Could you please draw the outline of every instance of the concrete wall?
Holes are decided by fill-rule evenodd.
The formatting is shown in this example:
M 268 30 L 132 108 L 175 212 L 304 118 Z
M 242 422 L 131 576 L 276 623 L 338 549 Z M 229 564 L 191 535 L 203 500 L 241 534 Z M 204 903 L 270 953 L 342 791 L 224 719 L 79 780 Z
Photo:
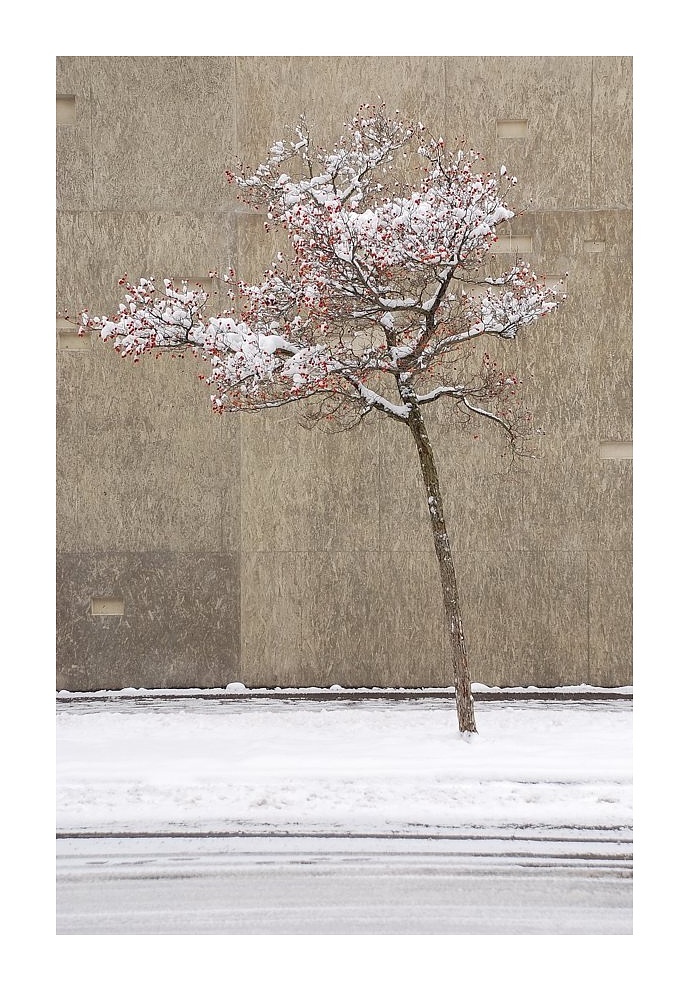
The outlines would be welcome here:
M 631 582 L 632 64 L 629 58 L 66 57 L 57 59 L 57 309 L 112 311 L 121 274 L 194 277 L 232 265 L 245 277 L 256 276 L 271 259 L 257 219 L 233 197 L 222 176 L 238 157 L 253 165 L 301 112 L 306 112 L 329 142 L 362 101 L 379 102 L 422 117 L 449 141 L 458 136 L 483 152 L 491 169 L 504 162 L 520 179 L 514 202 L 524 210 L 510 225 L 513 237 L 531 237 L 529 259 L 540 273 L 568 276 L 568 307 L 525 331 L 518 343 L 496 342 L 491 349 L 523 374 L 527 401 L 545 430 L 537 458 L 508 471 L 498 437 L 485 430 L 479 443 L 452 424 L 441 406 L 429 413 L 456 554 L 474 679 L 491 684 L 627 684 L 631 682 Z M 75 342 L 57 329 L 58 688 L 221 686 L 238 679 L 249 685 L 449 685 L 451 678 L 442 635 L 436 568 L 415 452 L 407 430 L 380 417 L 352 433 L 331 437 L 299 427 L 293 406 L 264 415 L 213 417 L 193 358 L 124 362 L 98 341 Z

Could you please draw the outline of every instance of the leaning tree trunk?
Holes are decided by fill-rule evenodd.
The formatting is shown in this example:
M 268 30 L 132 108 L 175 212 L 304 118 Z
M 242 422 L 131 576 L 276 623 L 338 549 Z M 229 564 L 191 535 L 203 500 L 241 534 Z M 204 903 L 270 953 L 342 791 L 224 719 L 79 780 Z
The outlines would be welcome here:
M 458 720 L 460 732 L 477 732 L 475 720 L 469 668 L 459 604 L 456 576 L 449 539 L 444 519 L 443 506 L 433 452 L 421 411 L 417 404 L 407 399 L 410 410 L 408 423 L 417 448 L 427 497 L 435 550 L 439 566 L 442 590 L 445 622 L 450 642 Z

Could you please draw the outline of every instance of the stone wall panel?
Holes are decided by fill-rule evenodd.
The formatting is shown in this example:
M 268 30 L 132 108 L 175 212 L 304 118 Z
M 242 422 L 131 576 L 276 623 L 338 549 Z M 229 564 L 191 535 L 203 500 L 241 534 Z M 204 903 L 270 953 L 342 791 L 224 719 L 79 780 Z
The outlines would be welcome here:
M 129 687 L 140 688 L 216 687 L 236 680 L 239 666 L 239 588 L 238 561 L 236 555 L 209 555 L 195 551 L 190 554 L 127 552 L 100 554 L 63 554 L 58 556 L 57 579 L 57 688 L 75 691 Z M 92 596 L 117 597 L 125 603 L 123 616 L 92 616 L 91 607 Z

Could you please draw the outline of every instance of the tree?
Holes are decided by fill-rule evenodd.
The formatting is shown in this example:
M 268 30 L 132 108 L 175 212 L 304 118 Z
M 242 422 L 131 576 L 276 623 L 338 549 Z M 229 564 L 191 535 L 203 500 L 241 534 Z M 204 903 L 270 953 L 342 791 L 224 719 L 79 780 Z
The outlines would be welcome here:
M 352 428 L 375 410 L 410 431 L 418 454 L 439 570 L 446 629 L 450 646 L 460 732 L 476 733 L 470 674 L 455 571 L 434 455 L 422 412 L 428 404 L 450 400 L 467 422 L 480 418 L 501 429 L 513 451 L 530 432 L 529 417 L 514 400 L 519 380 L 485 354 L 476 362 L 474 341 L 492 336 L 513 340 L 520 328 L 557 307 L 562 297 L 543 285 L 521 261 L 498 275 L 492 251 L 498 227 L 515 216 L 503 199 L 516 180 L 502 166 L 499 174 L 475 171 L 480 156 L 474 151 L 446 151 L 443 140 L 427 137 L 425 126 L 387 115 L 383 107 L 362 106 L 332 151 L 315 146 L 304 118 L 298 122 L 293 139 L 274 143 L 265 162 L 253 171 L 241 167 L 226 176 L 245 201 L 266 214 L 265 230 L 283 228 L 288 254 L 278 253 L 260 283 L 251 285 L 237 279 L 232 269 L 226 276 L 230 308 L 208 316 L 208 295 L 200 288 L 165 280 L 161 291 L 150 277 L 131 284 L 124 277 L 125 301 L 111 318 L 80 314 L 80 333 L 94 327 L 124 356 L 138 357 L 151 350 L 188 348 L 211 363 L 209 375 L 200 375 L 212 388 L 212 409 L 217 412 L 257 411 L 302 400 L 306 422 L 335 430 Z M 420 175 L 415 185 L 407 178 L 413 169 Z

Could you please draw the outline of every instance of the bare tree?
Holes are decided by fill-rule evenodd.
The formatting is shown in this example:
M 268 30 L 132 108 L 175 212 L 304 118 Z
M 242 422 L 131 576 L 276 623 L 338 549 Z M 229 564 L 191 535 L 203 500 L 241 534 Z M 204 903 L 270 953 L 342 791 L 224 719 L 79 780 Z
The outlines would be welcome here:
M 208 316 L 208 295 L 200 288 L 166 281 L 159 291 L 153 279 L 121 280 L 127 294 L 114 317 L 80 316 L 81 333 L 95 327 L 124 356 L 138 357 L 150 350 L 189 348 L 209 361 L 213 408 L 216 412 L 257 411 L 305 400 L 305 420 L 333 430 L 351 428 L 375 411 L 410 430 L 419 458 L 439 571 L 446 628 L 450 644 L 460 732 L 476 732 L 469 667 L 456 578 L 436 463 L 422 411 L 434 401 L 452 402 L 468 421 L 482 419 L 501 429 L 513 450 L 529 432 L 529 418 L 518 413 L 517 376 L 501 370 L 486 352 L 474 365 L 461 358 L 479 337 L 515 338 L 520 327 L 555 309 L 563 297 L 542 285 L 526 264 L 517 260 L 509 270 L 498 275 L 492 252 L 498 227 L 515 216 L 503 199 L 516 180 L 502 166 L 499 174 L 476 171 L 479 154 L 461 149 L 447 152 L 442 139 L 427 138 L 424 126 L 386 115 L 384 108 L 363 105 L 331 152 L 315 146 L 303 117 L 291 139 L 274 143 L 265 162 L 253 171 L 241 167 L 226 176 L 241 198 L 266 214 L 266 226 L 285 230 L 286 254 L 278 253 L 259 285 L 239 281 L 232 270 L 226 275 L 230 308 Z M 407 179 L 413 169 L 420 175 L 416 185 Z

